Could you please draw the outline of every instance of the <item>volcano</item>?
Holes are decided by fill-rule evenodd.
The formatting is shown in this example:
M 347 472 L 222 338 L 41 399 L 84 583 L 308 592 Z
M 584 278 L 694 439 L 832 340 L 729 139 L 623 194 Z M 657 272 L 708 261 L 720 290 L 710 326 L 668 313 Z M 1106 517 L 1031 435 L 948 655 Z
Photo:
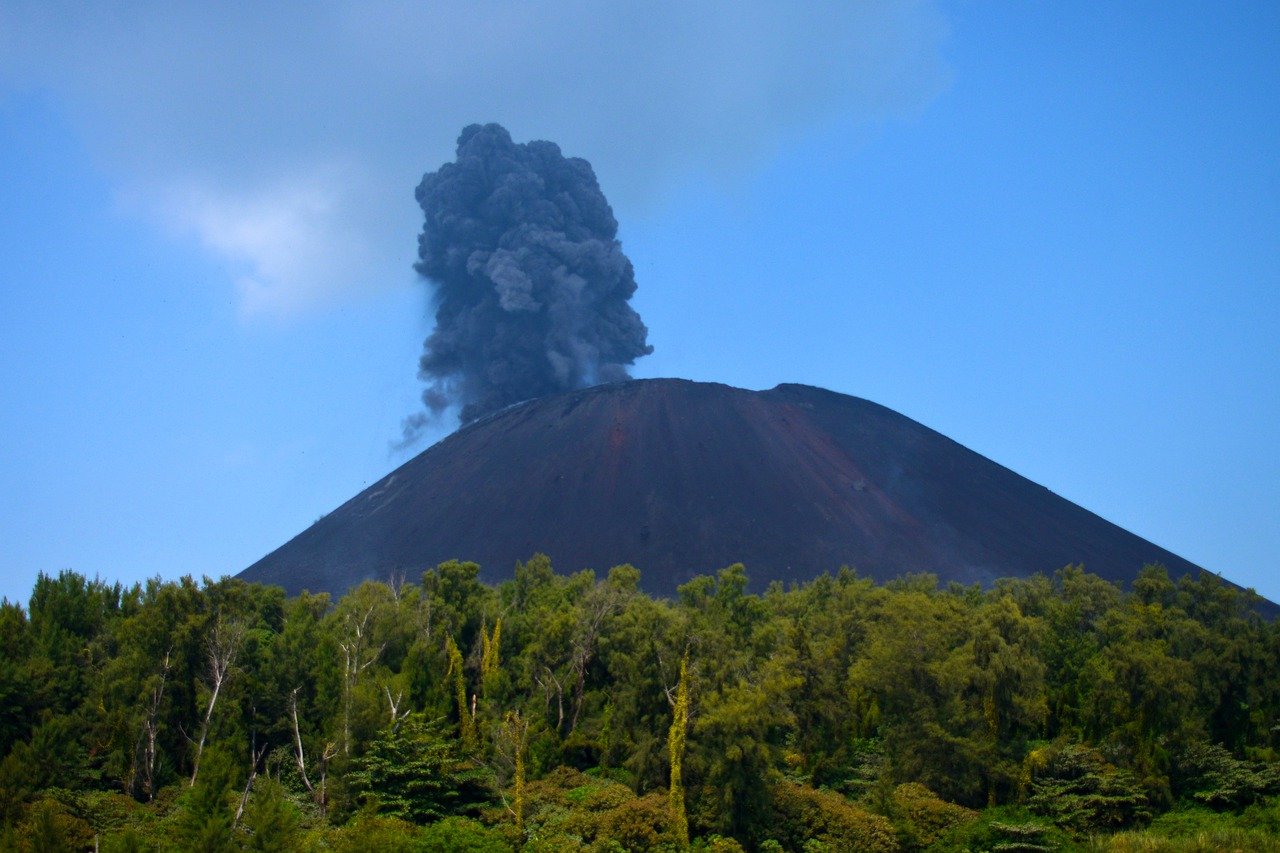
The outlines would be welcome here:
M 454 558 L 478 562 L 489 583 L 511 577 L 515 563 L 541 551 L 561 572 L 629 563 L 639 568 L 646 591 L 667 596 L 692 577 L 741 561 L 757 589 L 772 581 L 804 581 L 847 564 L 880 581 L 909 572 L 935 572 L 942 582 L 989 584 L 997 578 L 1027 576 L 1081 562 L 1088 571 L 1114 581 L 1130 581 L 1145 563 L 1163 563 L 1173 576 L 1201 572 L 1200 567 L 1090 512 L 905 416 L 869 401 L 809 386 L 786 384 L 758 393 L 717 384 L 663 378 L 599 386 L 519 403 L 467 425 L 392 472 L 241 573 L 243 579 L 283 586 L 291 595 L 304 589 L 340 594 L 365 579 L 403 574 L 414 580 L 427 567 Z

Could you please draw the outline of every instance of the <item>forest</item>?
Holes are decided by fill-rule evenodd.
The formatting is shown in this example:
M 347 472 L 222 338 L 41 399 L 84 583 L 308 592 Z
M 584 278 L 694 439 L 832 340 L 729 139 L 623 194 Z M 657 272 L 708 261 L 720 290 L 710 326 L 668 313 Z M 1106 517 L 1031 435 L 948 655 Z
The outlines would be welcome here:
M 1175 579 L 1149 565 L 1125 589 L 1076 567 L 987 587 L 940 584 L 926 573 L 878 584 L 847 568 L 801 585 L 750 590 L 743 565 L 691 579 L 672 600 L 648 596 L 632 566 L 562 576 L 537 555 L 497 586 L 482 583 L 476 563 L 449 561 L 415 576 L 367 582 L 338 599 L 227 579 L 161 579 L 127 587 L 69 572 L 38 577 L 27 606 L 0 605 L 0 850 L 803 851 L 1280 850 L 1280 627 L 1258 614 L 1259 599 L 1208 574 Z

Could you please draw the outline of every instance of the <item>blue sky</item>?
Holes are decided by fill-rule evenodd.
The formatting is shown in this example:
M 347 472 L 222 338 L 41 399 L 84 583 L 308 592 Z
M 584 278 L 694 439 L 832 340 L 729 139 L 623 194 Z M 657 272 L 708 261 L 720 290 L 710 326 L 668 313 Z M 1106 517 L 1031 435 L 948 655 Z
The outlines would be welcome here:
M 656 352 L 636 365 L 636 376 L 679 376 L 755 388 L 802 381 L 891 406 L 1113 521 L 1231 579 L 1280 600 L 1280 453 L 1280 5 L 1260 4 L 921 3 L 845 4 L 657 4 L 643 15 L 596 3 L 381 4 L 373 14 L 342 4 L 272 6 L 272 13 L 168 4 L 122 4 L 110 10 L 0 0 L 0 595 L 24 601 L 37 572 L 68 568 L 117 580 L 235 573 L 419 450 L 390 451 L 402 418 L 418 408 L 417 358 L 427 331 L 426 291 L 410 270 L 420 224 L 411 191 L 422 174 L 450 158 L 456 133 L 469 121 L 502 121 L 518 141 L 546 137 L 594 163 L 640 282 L 634 301 Z

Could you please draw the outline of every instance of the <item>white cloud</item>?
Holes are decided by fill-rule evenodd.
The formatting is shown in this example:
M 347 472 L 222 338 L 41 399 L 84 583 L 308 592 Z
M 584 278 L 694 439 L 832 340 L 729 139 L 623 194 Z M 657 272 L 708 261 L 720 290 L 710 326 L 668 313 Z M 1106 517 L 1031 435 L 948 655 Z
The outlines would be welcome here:
M 268 4 L 237 9 L 164 3 L 102 4 L 11 3 L 0 11 L 0 84 L 41 88 L 58 97 L 122 191 L 163 222 L 178 224 L 230 263 L 246 315 L 286 314 L 406 280 L 418 223 L 411 190 L 422 174 L 449 159 L 460 127 L 475 121 L 502 121 L 517 139 L 548 138 L 592 162 L 621 217 L 690 173 L 741 174 L 812 122 L 839 115 L 873 121 L 921 108 L 945 83 L 937 48 L 946 33 L 938 12 L 927 2 L 797 4 L 766 2 L 607 4 L 579 0 L 542 4 L 489 2 Z
M 174 184 L 155 189 L 139 200 L 177 231 L 193 233 L 204 246 L 226 259 L 235 282 L 242 316 L 287 315 L 306 308 L 331 304 L 354 286 L 368 283 L 370 273 L 387 265 L 366 239 L 377 228 L 360 218 L 368 209 L 355 195 L 367 183 L 360 176 L 333 169 L 322 169 L 300 178 L 270 182 L 236 193 L 205 184 Z

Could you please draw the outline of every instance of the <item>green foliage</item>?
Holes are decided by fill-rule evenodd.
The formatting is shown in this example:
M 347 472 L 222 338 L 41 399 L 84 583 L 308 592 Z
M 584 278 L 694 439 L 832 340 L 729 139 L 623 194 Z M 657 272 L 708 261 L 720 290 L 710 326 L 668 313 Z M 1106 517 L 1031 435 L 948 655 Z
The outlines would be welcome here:
M 1033 822 L 1021 823 L 1008 823 L 993 821 L 988 825 L 994 837 L 989 849 L 1001 853 L 1039 853 L 1058 849 L 1058 845 L 1052 843 L 1049 838 L 1049 827 Z
M 413 851 L 423 835 L 420 827 L 400 819 L 362 812 L 345 826 L 323 833 L 319 848 L 331 850 L 335 853 L 368 853 L 372 851 Z
M 93 831 L 84 821 L 72 815 L 63 803 L 51 798 L 44 798 L 35 803 L 28 812 L 26 820 L 20 825 L 18 834 L 22 840 L 20 849 L 34 853 L 61 853 L 68 850 L 86 849 L 92 846 Z
M 37 789 L 50 788 L 72 788 L 82 785 L 91 779 L 87 751 L 83 743 L 83 725 L 81 720 L 68 716 L 55 716 L 49 718 L 34 730 L 29 743 L 31 749 L 26 759 L 32 783 Z
M 102 853 L 144 853 L 150 849 L 141 833 L 134 829 L 128 828 L 117 834 L 109 835 L 102 840 L 100 847 Z
M 653 850 L 665 845 L 683 847 L 687 842 L 679 837 L 679 829 L 675 824 L 667 798 L 658 793 L 652 793 L 642 797 L 629 797 L 600 817 L 599 835 L 620 846 L 623 850 L 636 852 Z
M 1270 765 L 1241 761 L 1220 745 L 1196 743 L 1186 749 L 1178 762 L 1182 780 L 1182 787 L 1195 801 L 1218 809 L 1241 808 L 1254 802 L 1266 795 L 1280 790 L 1280 768 Z
M 235 777 L 231 759 L 223 752 L 215 748 L 206 755 L 202 771 L 196 783 L 182 796 L 174 828 L 174 842 L 182 849 L 200 853 L 219 853 L 236 850 L 238 846 L 233 826 L 234 808 L 232 802 Z
M 428 720 L 423 714 L 411 714 L 397 724 L 387 728 L 371 741 L 364 755 L 356 759 L 354 768 L 348 776 L 352 789 L 373 803 L 379 813 L 419 824 L 425 824 L 446 816 L 471 812 L 491 799 L 483 773 L 460 753 L 456 741 L 449 737 L 446 725 L 440 720 Z
M 0 756 L 8 753 L 13 744 L 25 738 L 29 731 L 36 698 L 37 685 L 33 677 L 30 656 L 33 643 L 26 613 L 20 607 L 5 600 L 0 600 Z
M 39 770 L 33 758 L 31 748 L 25 743 L 19 742 L 7 756 L 0 760 L 0 825 L 13 826 L 22 816 L 24 807 L 38 789 L 37 781 Z
M 297 806 L 292 803 L 283 787 L 274 780 L 267 778 L 255 781 L 253 793 L 244 815 L 244 828 L 248 836 L 243 848 L 258 853 L 285 853 L 297 849 L 301 835 L 300 831 L 301 817 Z
M 1254 818 L 1225 813 L 1199 806 L 1176 809 L 1155 819 L 1147 830 L 1124 832 L 1109 836 L 1097 836 L 1086 846 L 1089 851 L 1115 851 L 1121 853 L 1156 851 L 1167 853 L 1217 853 L 1221 851 L 1238 851 L 1250 853 L 1279 853 L 1280 839 L 1273 826 L 1259 825 Z M 1268 810 L 1275 812 L 1275 801 L 1268 804 Z
M 810 849 L 811 842 L 817 842 L 825 851 L 896 851 L 899 846 L 892 823 L 885 817 L 877 815 L 833 792 L 816 790 L 790 782 L 781 782 L 772 787 L 769 806 L 771 818 L 769 824 L 771 837 L 788 850 Z
M 454 816 L 443 819 L 431 825 L 423 832 L 416 848 L 421 853 L 508 853 L 513 849 L 498 831 L 487 827 L 472 819 Z
M 712 834 L 694 849 L 708 853 L 744 853 L 744 849 L 741 844 L 734 839 Z M 761 852 L 768 849 L 763 845 L 768 843 L 767 841 L 758 848 Z
M 892 794 L 892 803 L 889 816 L 893 818 L 901 840 L 907 849 L 924 849 L 957 829 L 976 820 L 979 814 L 973 810 L 942 800 L 926 787 L 918 783 L 905 783 L 897 787 Z
M 742 565 L 690 580 L 672 601 L 643 595 L 634 566 L 560 576 L 537 554 L 497 588 L 482 584 L 476 564 L 452 561 L 424 572 L 421 583 L 369 581 L 336 600 L 228 580 L 154 579 L 125 589 L 69 572 L 38 578 L 28 610 L 0 601 L 0 850 L 101 843 L 102 849 L 413 849 L 419 845 L 529 850 L 748 849 L 1025 850 L 1114 844 L 1198 850 L 1212 843 L 1261 846 L 1280 833 L 1275 793 L 1280 787 L 1280 627 L 1257 616 L 1255 599 L 1206 574 L 1173 580 L 1159 566 L 1145 568 L 1129 593 L 1072 565 L 1054 575 L 942 590 L 932 575 L 907 576 L 880 586 L 848 569 L 793 587 L 751 591 Z M 238 652 L 217 685 L 209 656 L 219 630 L 234 625 Z M 196 786 L 188 786 L 201 737 L 207 740 Z
M 1148 822 L 1151 816 L 1147 799 L 1131 773 L 1111 766 L 1096 749 L 1076 744 L 1059 744 L 1039 750 L 1028 759 L 1032 782 L 1028 804 L 1033 811 L 1051 818 L 1055 823 L 1080 835 L 1105 831 L 1112 831 Z
M 665 794 L 656 792 L 639 798 L 629 788 L 616 782 L 589 776 L 571 768 L 562 767 L 529 785 L 526 822 L 529 850 L 570 850 L 612 844 L 627 850 L 651 849 L 654 844 L 677 845 L 676 836 Z
M 48 699 L 55 710 L 64 713 L 71 711 L 83 700 L 88 684 L 86 667 L 90 662 L 90 645 L 119 611 L 121 592 L 120 585 L 109 586 L 98 580 L 89 581 L 73 571 L 61 571 L 56 579 L 40 572 L 29 601 L 29 617 L 34 653 L 39 661 L 47 665 L 47 681 L 41 686 L 49 692 Z
M 682 770 L 688 726 L 689 708 L 688 655 L 687 650 L 680 664 L 680 675 L 673 707 L 673 717 L 668 737 L 668 750 L 670 762 L 669 806 L 676 840 L 680 845 L 688 844 L 688 824 L 682 780 Z
M 1077 845 L 1070 836 L 1050 822 L 1029 813 L 1025 808 L 1004 806 L 988 809 L 977 815 L 975 820 L 960 824 L 944 834 L 927 849 L 932 853 L 967 853 L 971 851 L 998 851 L 1002 853 L 1044 853 L 1048 851 L 1075 850 Z

